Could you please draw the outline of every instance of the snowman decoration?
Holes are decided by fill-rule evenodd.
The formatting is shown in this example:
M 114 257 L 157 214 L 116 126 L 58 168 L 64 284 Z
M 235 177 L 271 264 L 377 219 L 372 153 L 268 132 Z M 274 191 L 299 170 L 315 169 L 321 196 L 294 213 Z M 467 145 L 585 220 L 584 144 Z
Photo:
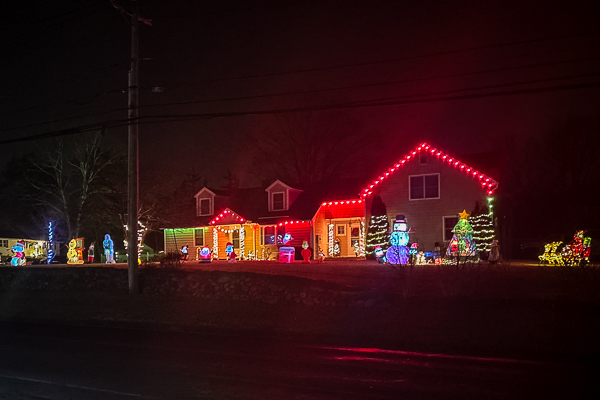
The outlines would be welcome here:
M 407 224 L 404 215 L 397 215 L 393 227 L 393 231 L 390 236 L 390 242 L 391 246 L 387 249 L 386 256 L 387 261 L 391 264 L 407 264 L 408 260 L 409 250 L 407 246 L 409 239 L 409 234 L 407 230 Z

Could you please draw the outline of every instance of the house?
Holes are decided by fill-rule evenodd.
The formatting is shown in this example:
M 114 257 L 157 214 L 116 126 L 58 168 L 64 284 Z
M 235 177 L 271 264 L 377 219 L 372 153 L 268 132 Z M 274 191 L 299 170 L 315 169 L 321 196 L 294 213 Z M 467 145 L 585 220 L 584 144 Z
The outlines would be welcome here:
M 19 237 L 13 232 L 8 232 L 0 231 L 0 261 L 4 262 L 11 259 L 13 255 L 12 248 L 14 246 L 20 241 L 24 243 L 25 255 L 28 258 L 40 258 L 45 257 L 47 250 L 47 241 L 43 240 L 30 239 L 24 239 L 23 237 Z
M 228 242 L 232 244 L 237 255 L 243 259 L 277 259 L 278 249 L 283 243 L 286 233 L 290 233 L 291 239 L 286 245 L 296 248 L 298 258 L 303 242 L 307 242 L 313 253 L 313 259 L 318 258 L 319 249 L 326 255 L 338 257 L 355 257 L 364 255 L 364 201 L 357 196 L 359 183 L 355 181 L 324 182 L 299 189 L 277 180 L 267 187 L 245 188 L 220 190 L 203 187 L 195 195 L 195 210 L 184 210 L 179 221 L 172 221 L 172 226 L 164 228 L 165 251 L 177 251 L 187 244 L 191 260 L 199 259 L 199 253 L 203 246 L 210 247 L 214 259 L 226 259 L 225 247 Z
M 294 246 L 298 254 L 305 240 L 313 252 L 313 259 L 317 258 L 320 251 L 328 257 L 363 257 L 365 253 L 365 221 L 369 220 L 373 196 L 380 195 L 387 208 L 387 216 L 391 225 L 398 215 L 404 215 L 412 229 L 411 242 L 417 242 L 423 251 L 432 251 L 436 242 L 447 243 L 452 237 L 452 229 L 458 221 L 458 213 L 464 210 L 472 210 L 476 202 L 485 204 L 486 197 L 493 195 L 499 183 L 481 171 L 462 162 L 427 144 L 421 144 L 361 190 L 361 180 L 350 179 L 316 183 L 298 189 L 278 180 L 266 187 L 220 190 L 203 187 L 194 196 L 194 206 L 182 211 L 181 219 L 164 228 L 165 251 L 177 251 L 187 244 L 191 260 L 199 259 L 199 252 L 203 246 L 209 246 L 215 259 L 226 259 L 225 247 L 228 242 L 232 243 L 236 253 L 241 259 L 277 259 L 278 250 L 288 232 L 292 237 L 287 246 Z
M 424 142 L 404 156 L 361 190 L 360 197 L 366 201 L 366 218 L 370 220 L 371 203 L 375 195 L 379 195 L 386 206 L 388 222 L 393 223 L 397 215 L 404 215 L 412 232 L 409 241 L 419 243 L 419 250 L 428 251 L 433 250 L 435 243 L 447 244 L 452 237 L 452 229 L 458 221 L 458 214 L 464 210 L 471 211 L 477 202 L 486 205 L 486 199 L 494 194 L 498 187 L 498 182 L 480 170 L 466 164 L 459 160 Z

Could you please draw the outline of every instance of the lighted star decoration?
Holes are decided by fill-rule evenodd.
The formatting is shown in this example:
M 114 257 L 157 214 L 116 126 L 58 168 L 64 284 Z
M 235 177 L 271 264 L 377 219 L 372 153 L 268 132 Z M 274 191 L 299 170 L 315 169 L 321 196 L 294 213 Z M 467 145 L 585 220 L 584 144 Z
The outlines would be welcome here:
M 466 219 L 470 216 L 469 215 L 466 211 L 467 210 L 463 210 L 463 212 L 459 213 L 460 219 Z

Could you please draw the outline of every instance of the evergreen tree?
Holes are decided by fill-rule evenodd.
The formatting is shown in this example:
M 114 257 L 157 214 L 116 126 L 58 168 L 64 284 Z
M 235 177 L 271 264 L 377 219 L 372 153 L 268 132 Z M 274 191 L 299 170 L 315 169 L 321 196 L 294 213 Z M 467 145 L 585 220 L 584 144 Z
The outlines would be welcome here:
M 473 239 L 477 245 L 477 249 L 480 251 L 484 251 L 489 252 L 491 248 L 491 243 L 495 236 L 495 232 L 491 214 L 487 209 L 480 209 L 478 203 L 476 203 L 475 209 L 472 214 L 468 219 L 473 229 Z
M 366 253 L 368 259 L 375 259 L 375 247 L 380 245 L 383 250 L 387 248 L 389 244 L 389 225 L 386 207 L 380 196 L 376 195 L 373 199 L 371 206 L 371 215 L 366 236 Z

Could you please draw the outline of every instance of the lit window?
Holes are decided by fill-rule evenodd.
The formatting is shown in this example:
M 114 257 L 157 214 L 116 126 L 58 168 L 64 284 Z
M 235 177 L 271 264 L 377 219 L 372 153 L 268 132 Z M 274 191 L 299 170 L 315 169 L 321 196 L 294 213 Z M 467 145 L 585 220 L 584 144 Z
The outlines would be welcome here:
M 195 246 L 201 247 L 204 246 L 204 230 L 202 229 L 196 229 L 194 230 L 195 236 Z
M 425 199 L 436 199 L 440 197 L 439 192 L 439 174 L 433 174 L 432 175 L 428 175 L 410 176 L 410 200 Z
M 273 193 L 272 196 L 272 210 L 275 211 L 284 210 L 285 208 L 284 199 L 284 195 L 283 191 L 278 193 Z

